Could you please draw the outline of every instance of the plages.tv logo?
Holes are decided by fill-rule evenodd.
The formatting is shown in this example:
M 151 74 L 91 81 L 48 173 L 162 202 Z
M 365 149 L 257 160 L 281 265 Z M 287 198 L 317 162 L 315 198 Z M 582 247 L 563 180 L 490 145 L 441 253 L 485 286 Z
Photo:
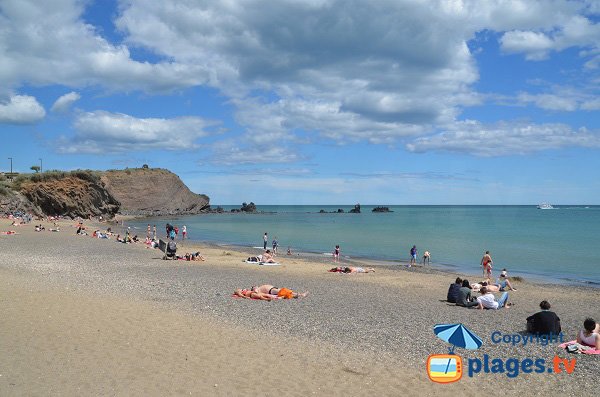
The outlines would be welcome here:
M 442 383 L 449 383 L 459 381 L 465 372 L 469 378 L 479 373 L 492 374 L 501 374 L 513 379 L 521 374 L 559 374 L 563 373 L 572 374 L 576 365 L 576 359 L 561 358 L 556 354 L 549 362 L 544 358 L 518 357 L 500 358 L 493 358 L 486 354 L 481 358 L 466 358 L 463 364 L 463 358 L 453 353 L 456 347 L 475 350 L 480 348 L 483 340 L 462 324 L 439 324 L 434 327 L 434 333 L 441 339 L 451 344 L 448 354 L 433 354 L 428 357 L 427 364 L 427 372 L 429 377 L 433 382 Z M 548 339 L 544 337 L 522 336 L 517 334 L 500 337 L 501 333 L 496 330 L 492 335 L 491 339 L 494 344 L 502 341 L 516 345 L 516 340 L 526 338 L 526 343 L 539 343 L 544 346 L 548 345 Z
M 482 339 L 462 324 L 439 324 L 434 327 L 434 333 L 441 339 L 451 344 L 448 354 L 433 354 L 428 357 L 427 364 L 427 372 L 429 377 L 433 382 L 442 383 L 450 383 L 455 382 L 461 379 L 463 374 L 463 365 L 462 358 L 454 353 L 455 347 L 470 349 L 477 349 L 483 344 Z

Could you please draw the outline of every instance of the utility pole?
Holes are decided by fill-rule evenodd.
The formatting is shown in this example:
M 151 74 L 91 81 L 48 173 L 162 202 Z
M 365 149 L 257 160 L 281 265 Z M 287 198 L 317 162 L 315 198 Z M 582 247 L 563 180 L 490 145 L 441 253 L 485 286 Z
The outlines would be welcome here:
M 10 172 L 12 175 L 13 170 L 12 163 L 13 158 L 12 157 L 7 159 L 11 160 L 10 161 Z
M 39 158 L 40 162 L 40 173 L 43 173 L 43 165 L 42 158 Z

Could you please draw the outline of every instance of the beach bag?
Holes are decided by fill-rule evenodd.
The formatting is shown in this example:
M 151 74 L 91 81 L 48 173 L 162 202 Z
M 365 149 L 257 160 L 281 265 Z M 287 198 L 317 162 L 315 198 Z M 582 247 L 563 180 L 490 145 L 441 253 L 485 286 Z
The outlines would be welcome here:
M 281 288 L 278 293 L 277 296 L 282 298 L 285 299 L 292 299 L 293 297 L 293 291 L 289 289 L 285 288 Z

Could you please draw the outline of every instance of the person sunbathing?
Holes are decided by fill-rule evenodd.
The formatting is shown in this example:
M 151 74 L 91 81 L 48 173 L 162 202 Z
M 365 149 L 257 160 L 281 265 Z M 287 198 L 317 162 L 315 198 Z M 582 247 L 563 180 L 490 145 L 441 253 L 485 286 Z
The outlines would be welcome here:
M 269 294 L 267 294 L 260 292 L 254 291 L 250 289 L 236 289 L 234 292 L 234 296 L 240 297 L 246 299 L 252 299 L 265 300 L 270 301 L 274 299 L 278 299 L 277 297 Z
M 296 299 L 305 297 L 308 295 L 308 291 L 302 293 L 298 293 L 292 290 L 285 288 L 279 288 L 272 285 L 265 284 L 260 286 L 253 286 L 250 290 L 257 292 L 276 296 L 281 297 L 285 299 L 292 299 L 292 298 Z
M 486 286 L 489 292 L 499 292 L 503 291 L 507 288 L 512 291 L 516 291 L 516 290 L 511 284 L 508 279 L 504 279 L 506 280 L 501 280 L 500 283 L 495 284 L 486 282 L 482 282 L 480 286 Z
M 370 267 L 370 268 L 357 267 L 353 267 L 349 266 L 351 267 L 345 267 L 343 271 L 343 273 L 364 273 L 375 272 L 374 268 Z
M 584 322 L 584 329 L 579 332 L 577 336 L 577 343 L 586 346 L 591 347 L 595 349 L 600 349 L 600 324 L 596 323 L 593 319 L 587 318 Z
M 199 253 L 201 252 L 196 252 L 191 254 L 191 260 L 194 261 L 205 261 L 205 258 Z
M 259 262 L 266 263 L 276 263 L 270 250 L 266 250 L 266 251 L 262 256 L 262 260 Z

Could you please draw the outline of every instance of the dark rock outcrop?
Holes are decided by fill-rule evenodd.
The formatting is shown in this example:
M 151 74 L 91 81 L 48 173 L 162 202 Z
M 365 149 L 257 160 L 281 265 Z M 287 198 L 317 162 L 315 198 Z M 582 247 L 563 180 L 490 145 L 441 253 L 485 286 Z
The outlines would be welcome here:
M 379 206 L 372 209 L 372 212 L 378 212 L 382 213 L 387 212 L 394 212 L 390 210 L 389 207 L 385 207 Z
M 352 209 L 348 212 L 353 213 L 359 213 L 361 212 L 361 208 L 360 204 L 356 204 L 353 209 Z
M 248 204 L 244 202 L 242 205 L 242 208 L 241 206 L 240 211 L 245 212 L 249 212 L 253 213 L 257 211 L 256 205 L 252 202 L 251 202 Z

